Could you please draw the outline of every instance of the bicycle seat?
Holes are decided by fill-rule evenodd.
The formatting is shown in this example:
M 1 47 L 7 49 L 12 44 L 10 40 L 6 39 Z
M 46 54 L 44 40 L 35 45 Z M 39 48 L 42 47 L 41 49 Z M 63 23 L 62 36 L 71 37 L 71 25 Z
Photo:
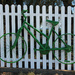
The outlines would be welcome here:
M 54 26 L 55 26 L 60 22 L 57 21 L 45 20 L 50 23 Z

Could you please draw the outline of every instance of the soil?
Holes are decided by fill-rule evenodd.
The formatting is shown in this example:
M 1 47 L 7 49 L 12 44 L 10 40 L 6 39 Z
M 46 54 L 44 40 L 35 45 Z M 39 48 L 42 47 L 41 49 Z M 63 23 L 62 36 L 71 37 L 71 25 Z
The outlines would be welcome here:
M 37 69 L 31 69 L 17 68 L 0 68 L 0 75 L 75 75 L 75 71 L 63 70 L 51 70 Z

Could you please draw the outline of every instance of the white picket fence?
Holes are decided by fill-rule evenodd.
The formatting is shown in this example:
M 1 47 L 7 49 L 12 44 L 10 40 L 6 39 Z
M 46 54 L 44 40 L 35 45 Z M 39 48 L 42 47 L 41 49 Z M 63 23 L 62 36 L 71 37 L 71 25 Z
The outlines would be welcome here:
M 55 6 L 54 13 L 52 7 L 53 6 L 49 6 L 48 8 L 48 12 L 46 12 L 47 10 L 46 11 L 46 6 L 42 6 L 42 12 L 40 12 L 40 6 L 36 6 L 36 10 L 34 8 L 34 6 L 27 7 L 25 4 L 23 7 L 24 10 L 28 10 L 28 14 L 27 12 L 25 13 L 29 18 L 27 18 L 27 22 L 30 19 L 30 24 L 34 26 L 34 24 L 39 31 L 42 25 L 42 32 L 46 34 L 46 29 L 47 25 L 46 21 L 47 17 L 51 20 L 60 21 L 61 25 L 59 26 L 60 25 L 55 26 L 55 30 L 59 35 L 59 27 L 61 27 L 61 34 L 64 34 L 66 29 L 67 31 L 67 33 L 71 33 L 75 34 L 75 8 L 74 6 L 74 11 L 73 15 L 71 12 L 71 8 L 72 7 L 68 6 L 66 15 L 65 13 L 65 8 L 63 5 L 60 9 L 61 9 L 61 13 L 59 13 L 59 8 L 58 6 Z M 34 42 L 34 40 L 31 36 L 28 36 L 28 32 L 24 29 L 24 37 L 27 44 L 27 47 L 30 47 L 26 49 L 28 50 L 27 51 L 25 57 L 20 61 L 17 63 L 11 63 L 13 64 L 8 63 L 4 63 L 4 62 L 0 60 L 0 67 L 6 67 L 23 68 L 40 69 L 53 69 L 57 70 L 55 69 L 67 70 L 65 69 L 70 70 L 75 70 L 75 64 L 71 65 L 65 65 L 59 62 L 55 59 L 53 59 L 52 55 L 53 55 L 51 50 L 48 55 L 41 55 L 39 51 L 35 52 L 34 53 L 34 48 L 35 44 L 36 44 L 36 47 L 38 50 L 39 46 L 37 43 Z M 21 19 L 21 10 L 22 10 L 20 5 L 16 6 L 15 5 L 11 5 L 10 9 L 11 8 L 10 13 L 9 11 L 9 5 L 5 5 L 5 10 L 3 10 L 3 5 L 0 4 L 0 36 L 4 34 L 5 33 L 10 33 L 10 29 L 11 27 L 11 32 L 15 33 L 17 31 L 15 30 L 20 28 L 22 24 Z M 0 54 L 1 58 L 8 60 L 6 61 L 8 61 L 12 59 L 14 61 L 16 58 L 16 52 L 14 52 L 15 50 L 12 52 L 12 58 L 10 58 L 10 53 L 8 54 L 7 50 L 6 53 L 6 58 L 5 58 L 4 53 L 4 48 L 3 50 L 4 44 L 4 40 L 2 39 L 0 39 Z M 58 59 L 59 58 L 61 57 L 61 60 L 64 60 L 65 58 L 65 53 L 63 50 L 61 51 L 60 52 L 61 55 L 59 57 L 59 51 L 55 51 L 55 53 Z M 73 44 L 74 48 L 73 53 L 73 59 L 75 62 L 75 36 L 73 39 Z M 51 37 L 49 41 L 50 48 L 52 48 L 53 38 L 52 34 Z M 40 41 L 41 41 L 40 36 L 40 34 L 36 32 L 36 38 Z M 69 52 L 68 55 L 67 59 L 71 60 L 71 52 Z M 42 37 L 42 43 L 45 43 L 46 42 L 46 38 L 44 37 Z M 68 37 L 68 44 L 71 45 L 71 37 Z M 18 50 L 18 56 L 22 56 L 22 51 Z M 57 42 L 55 44 L 56 47 L 60 46 L 59 45 L 59 40 L 57 40 Z M 48 25 L 48 28 L 50 32 L 51 26 L 52 25 Z M 31 31 L 34 35 L 34 30 L 30 28 Z M 28 43 L 29 39 L 28 38 L 30 37 L 30 46 Z M 61 44 L 62 48 L 64 45 L 62 42 Z M 67 17 L 67 24 L 65 24 L 66 22 L 65 22 Z M 57 35 L 53 34 L 55 35 L 55 40 L 57 37 Z M 64 40 L 65 40 L 65 37 L 61 38 Z M 17 8 L 17 12 L 15 12 L 16 9 L 14 8 Z M 40 23 L 40 19 L 41 21 L 43 23 Z M 64 27 L 67 25 L 67 28 Z M 34 10 L 36 11 L 35 13 Z M 72 31 L 73 29 L 73 33 Z M 7 39 L 9 39 L 8 37 Z M 74 25 L 71 25 L 72 24 Z M 14 38 L 13 39 L 14 41 Z

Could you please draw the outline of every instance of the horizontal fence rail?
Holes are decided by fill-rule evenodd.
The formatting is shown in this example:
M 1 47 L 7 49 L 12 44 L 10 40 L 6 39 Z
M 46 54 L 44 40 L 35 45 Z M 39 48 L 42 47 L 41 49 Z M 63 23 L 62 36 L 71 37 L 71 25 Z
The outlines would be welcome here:
M 26 21 L 30 23 L 33 26 L 44 33 L 44 34 L 49 35 L 49 31 L 51 30 L 52 25 L 46 22 L 46 19 L 57 21 L 59 21 L 59 23 L 58 25 L 54 27 L 55 31 L 60 35 L 67 33 L 70 33 L 75 34 L 75 6 L 74 9 L 74 13 L 72 13 L 71 8 L 70 6 L 67 7 L 67 11 L 63 5 L 60 9 L 58 6 L 55 6 L 54 8 L 51 6 L 50 5 L 47 9 L 45 5 L 41 7 L 37 5 L 35 8 L 33 5 L 32 5 L 28 7 L 25 5 L 24 4 L 23 8 L 19 5 L 15 6 L 15 5 L 8 6 L 10 5 L 5 5 L 3 9 L 3 5 L 0 4 L 0 38 L 3 35 L 7 33 L 16 33 L 18 29 L 22 26 L 23 21 L 23 17 L 21 13 L 22 10 L 29 10 L 25 14 L 27 17 Z M 75 70 L 75 64 L 71 65 L 67 65 L 60 63 L 55 57 L 54 59 L 53 53 L 52 51 L 48 52 L 50 53 L 46 55 L 39 54 L 41 53 L 38 51 L 34 52 L 34 48 L 39 49 L 40 46 L 38 44 L 33 38 L 33 37 L 29 35 L 29 33 L 25 30 L 27 29 L 23 29 L 21 34 L 19 35 L 23 36 L 25 41 L 26 41 L 27 47 L 27 51 L 23 59 L 16 63 L 6 63 L 0 60 L 0 67 L 6 67 L 23 68 L 40 69 L 53 69 L 58 70 L 56 69 L 67 70 Z M 21 57 L 24 51 L 24 48 L 22 52 L 22 42 L 23 42 L 21 37 L 19 37 L 18 44 L 18 51 L 16 46 L 14 49 L 15 50 L 9 51 L 9 50 L 6 45 L 14 44 L 13 43 L 13 42 L 15 39 L 15 35 L 12 34 L 0 39 L 0 57 L 5 60 L 8 61 L 14 61 L 20 57 Z M 67 36 L 62 36 L 62 39 L 68 44 L 72 46 L 73 46 L 73 51 L 68 53 L 67 54 L 67 58 L 66 55 L 66 54 L 64 50 L 58 51 L 57 49 L 55 52 L 56 57 L 60 60 L 65 60 L 65 57 L 69 60 L 72 62 L 75 61 L 75 37 Z M 46 38 L 28 26 L 26 25 L 29 29 L 42 44 L 46 43 Z M 55 33 L 52 33 L 50 38 L 49 41 L 49 45 L 51 49 L 52 47 L 53 41 L 58 37 Z M 64 44 L 58 39 L 55 43 L 55 47 L 64 47 Z M 6 51 L 5 49 L 4 47 L 6 47 Z M 12 39 L 11 37 L 12 35 Z M 68 41 L 65 41 L 66 40 Z

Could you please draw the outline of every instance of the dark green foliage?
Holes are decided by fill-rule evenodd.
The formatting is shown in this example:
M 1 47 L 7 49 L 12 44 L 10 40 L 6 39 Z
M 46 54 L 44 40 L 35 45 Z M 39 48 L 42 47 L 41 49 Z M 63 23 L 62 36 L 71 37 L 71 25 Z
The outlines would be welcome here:
M 74 0 L 62 0 L 65 6 L 65 7 L 70 6 L 72 6 L 72 1 Z
M 41 5 L 39 6 L 46 5 L 46 6 L 53 5 L 54 6 L 56 2 L 56 6 L 57 4 L 58 6 L 62 4 L 60 3 L 63 2 L 63 4 L 67 7 L 68 6 L 72 6 L 72 1 L 74 0 L 0 0 L 0 4 L 6 5 L 4 4 L 10 4 L 8 5 L 14 4 L 18 5 L 18 4 L 22 5 L 25 4 L 29 6 L 30 5 Z

